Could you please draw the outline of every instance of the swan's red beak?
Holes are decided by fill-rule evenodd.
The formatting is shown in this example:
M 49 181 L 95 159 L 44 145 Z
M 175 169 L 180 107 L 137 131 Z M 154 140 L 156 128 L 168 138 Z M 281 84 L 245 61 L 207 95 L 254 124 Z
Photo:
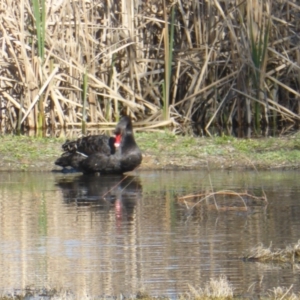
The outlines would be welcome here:
M 120 145 L 121 139 L 121 135 L 119 134 L 115 136 L 115 141 L 114 145 L 117 149 Z

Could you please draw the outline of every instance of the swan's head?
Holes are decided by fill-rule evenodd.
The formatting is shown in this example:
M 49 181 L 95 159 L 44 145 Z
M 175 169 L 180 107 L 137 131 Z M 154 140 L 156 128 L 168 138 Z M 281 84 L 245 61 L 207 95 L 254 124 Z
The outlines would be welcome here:
M 129 134 L 132 134 L 132 125 L 131 118 L 128 116 L 123 116 L 120 120 L 116 127 L 115 132 L 114 130 L 115 136 L 115 142 L 114 144 L 116 148 L 120 147 L 122 141 L 125 136 Z

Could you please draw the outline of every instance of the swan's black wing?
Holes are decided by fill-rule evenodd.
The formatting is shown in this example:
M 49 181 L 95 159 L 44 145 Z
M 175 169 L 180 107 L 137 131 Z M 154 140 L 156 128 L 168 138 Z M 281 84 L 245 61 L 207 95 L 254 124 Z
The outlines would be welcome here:
M 66 152 L 79 152 L 88 155 L 95 153 L 102 153 L 108 155 L 112 154 L 116 151 L 115 150 L 114 144 L 115 138 L 104 135 L 92 135 L 94 136 L 89 136 L 78 139 L 74 141 L 66 141 L 62 146 L 63 150 Z

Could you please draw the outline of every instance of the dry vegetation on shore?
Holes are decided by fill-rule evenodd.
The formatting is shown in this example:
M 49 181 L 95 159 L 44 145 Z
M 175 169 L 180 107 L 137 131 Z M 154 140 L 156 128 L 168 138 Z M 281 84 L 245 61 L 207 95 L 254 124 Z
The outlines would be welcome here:
M 296 0 L 287 1 L 277 0 L 226 1 L 164 0 L 110 2 L 105 0 L 85 1 L 55 0 L 51 1 L 27 0 L 0 0 L 0 54 L 0 72 L 1 84 L 0 121 L 3 129 L 19 129 L 23 126 L 32 128 L 41 127 L 61 127 L 84 126 L 86 120 L 89 125 L 109 123 L 118 119 L 121 109 L 129 113 L 145 127 L 152 127 L 172 125 L 181 132 L 184 126 L 192 122 L 206 128 L 213 124 L 271 124 L 299 122 L 299 77 L 300 73 L 299 60 L 299 20 L 300 6 Z
M 197 287 L 189 286 L 189 291 L 183 294 L 178 295 L 178 300 L 223 300 L 246 299 L 252 299 L 256 297 L 250 295 L 246 296 L 236 295 L 234 293 L 234 289 L 227 278 L 221 275 L 219 278 L 212 278 L 201 287 Z M 16 299 L 20 300 L 31 299 L 31 297 L 38 298 L 42 295 L 48 299 L 57 300 L 70 300 L 79 299 L 78 296 L 73 295 L 70 291 L 51 289 L 39 289 L 29 288 L 22 292 L 15 292 L 15 296 L 6 295 L 0 296 L 0 300 L 11 300 Z M 125 299 L 134 300 L 138 299 L 143 300 L 157 300 L 162 299 L 166 300 L 173 299 L 162 295 L 161 297 L 154 297 L 150 295 L 144 289 L 138 290 L 135 295 L 124 295 L 122 294 L 118 296 L 100 296 L 95 298 L 90 296 L 84 290 L 80 298 L 81 300 L 106 299 Z M 293 291 L 293 286 L 288 288 L 278 287 L 274 288 L 264 295 L 260 295 L 260 299 L 267 300 L 295 300 L 299 299 L 299 294 L 295 294 Z

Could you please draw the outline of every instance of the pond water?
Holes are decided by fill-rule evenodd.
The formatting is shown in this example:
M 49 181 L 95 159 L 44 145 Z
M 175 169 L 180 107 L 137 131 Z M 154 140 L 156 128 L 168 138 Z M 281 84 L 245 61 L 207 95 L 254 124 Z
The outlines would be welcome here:
M 189 290 L 189 286 L 201 287 L 212 278 L 218 279 L 220 275 L 225 275 L 234 288 L 236 295 L 260 295 L 275 287 L 293 287 L 294 292 L 300 292 L 300 272 L 296 265 L 288 264 L 246 262 L 242 258 L 248 249 L 261 243 L 281 249 L 300 240 L 300 192 L 298 171 L 270 171 L 266 172 L 244 171 L 204 171 L 165 171 L 137 172 L 124 177 L 114 176 L 109 177 L 87 176 L 79 174 L 45 173 L 0 173 L 0 295 L 22 290 L 27 287 L 64 289 L 79 297 L 87 294 L 93 297 L 120 295 L 131 295 L 144 288 L 152 296 L 165 295 L 173 298 Z M 261 199 L 253 199 L 249 196 L 234 197 L 228 192 L 207 199 L 193 208 L 194 198 L 179 198 L 189 194 L 205 194 L 224 190 L 258 196 L 266 195 L 267 202 Z

